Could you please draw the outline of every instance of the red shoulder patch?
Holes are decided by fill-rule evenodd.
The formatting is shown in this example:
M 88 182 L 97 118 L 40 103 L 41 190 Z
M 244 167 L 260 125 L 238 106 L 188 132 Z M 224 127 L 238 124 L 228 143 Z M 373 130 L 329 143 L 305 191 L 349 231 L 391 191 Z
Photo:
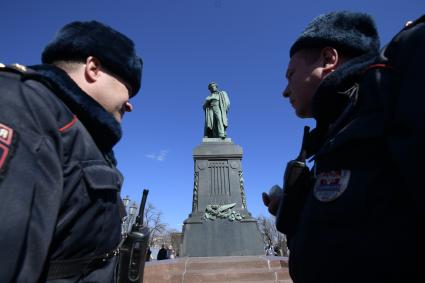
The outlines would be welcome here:
M 0 142 L 2 142 L 9 146 L 10 145 L 14 134 L 13 129 L 10 128 L 5 125 L 0 123 Z
M 17 146 L 16 142 L 17 138 L 17 134 L 12 128 L 0 123 L 0 181 L 6 172 L 7 166 L 14 152 L 15 147 Z
M 4 165 L 5 165 L 5 162 L 9 153 L 9 148 L 2 144 L 0 144 L 0 171 L 2 170 Z

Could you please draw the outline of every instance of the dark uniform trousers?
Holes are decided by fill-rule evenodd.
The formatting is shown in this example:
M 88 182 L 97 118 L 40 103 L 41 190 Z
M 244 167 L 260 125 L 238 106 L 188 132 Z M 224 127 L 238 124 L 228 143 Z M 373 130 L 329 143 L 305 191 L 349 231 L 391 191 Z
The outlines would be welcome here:
M 0 73 L 0 211 L 2 222 L 0 229 L 0 282 L 43 282 L 47 280 L 49 267 L 52 262 L 66 263 L 72 260 L 100 256 L 115 249 L 120 239 L 119 191 L 122 183 L 122 176 L 93 140 L 93 133 L 89 133 L 83 124 L 58 96 L 58 92 L 67 91 L 34 78 L 41 78 L 35 72 L 28 70 L 1 66 Z M 115 257 L 97 264 L 93 269 L 86 267 L 81 270 L 81 274 L 75 274 L 66 279 L 49 280 L 53 282 L 114 282 Z M 68 83 L 73 84 L 69 78 L 64 78 Z

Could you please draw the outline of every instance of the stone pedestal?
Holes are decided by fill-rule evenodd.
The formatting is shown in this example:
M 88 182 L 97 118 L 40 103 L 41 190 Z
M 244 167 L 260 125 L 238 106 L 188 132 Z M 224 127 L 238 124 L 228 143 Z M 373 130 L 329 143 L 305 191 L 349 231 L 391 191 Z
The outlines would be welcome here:
M 194 184 L 192 208 L 192 212 L 184 222 L 182 256 L 196 257 L 258 255 L 264 254 L 264 247 L 256 221 L 247 210 L 241 161 L 243 152 L 241 147 L 232 143 L 230 139 L 218 139 L 204 138 L 202 143 L 193 150 L 194 164 Z
M 146 262 L 143 283 L 197 283 L 201 282 L 216 283 L 240 283 L 244 282 L 249 283 L 292 283 L 288 270 L 287 258 L 271 256 L 237 256 L 233 257 L 188 257 L 169 260 L 154 261 Z

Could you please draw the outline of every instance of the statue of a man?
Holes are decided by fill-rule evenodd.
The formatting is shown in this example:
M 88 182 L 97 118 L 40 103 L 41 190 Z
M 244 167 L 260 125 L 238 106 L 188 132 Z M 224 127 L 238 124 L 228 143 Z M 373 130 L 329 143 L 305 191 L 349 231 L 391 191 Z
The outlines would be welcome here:
M 226 92 L 224 91 L 219 91 L 215 82 L 211 82 L 208 86 L 208 88 L 211 94 L 207 96 L 204 103 L 203 108 L 205 112 L 205 118 L 204 137 L 211 138 L 219 138 L 226 139 L 226 130 L 228 126 L 227 112 L 228 112 L 230 105 L 230 101 Z

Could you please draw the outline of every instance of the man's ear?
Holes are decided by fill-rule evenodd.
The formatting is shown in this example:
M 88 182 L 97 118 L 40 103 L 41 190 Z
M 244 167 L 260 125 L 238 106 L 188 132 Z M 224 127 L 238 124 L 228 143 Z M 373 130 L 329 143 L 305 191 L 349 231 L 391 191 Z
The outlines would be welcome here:
M 322 69 L 324 74 L 328 74 L 332 72 L 337 66 L 339 62 L 339 56 L 338 51 L 334 48 L 330 47 L 326 47 L 321 50 L 321 54 L 320 55 L 323 63 L 322 65 L 323 69 Z
M 101 66 L 100 61 L 96 58 L 92 56 L 88 56 L 85 63 L 85 68 L 84 73 L 85 71 L 85 77 L 87 81 L 91 83 L 96 81 L 99 79 L 101 72 Z

